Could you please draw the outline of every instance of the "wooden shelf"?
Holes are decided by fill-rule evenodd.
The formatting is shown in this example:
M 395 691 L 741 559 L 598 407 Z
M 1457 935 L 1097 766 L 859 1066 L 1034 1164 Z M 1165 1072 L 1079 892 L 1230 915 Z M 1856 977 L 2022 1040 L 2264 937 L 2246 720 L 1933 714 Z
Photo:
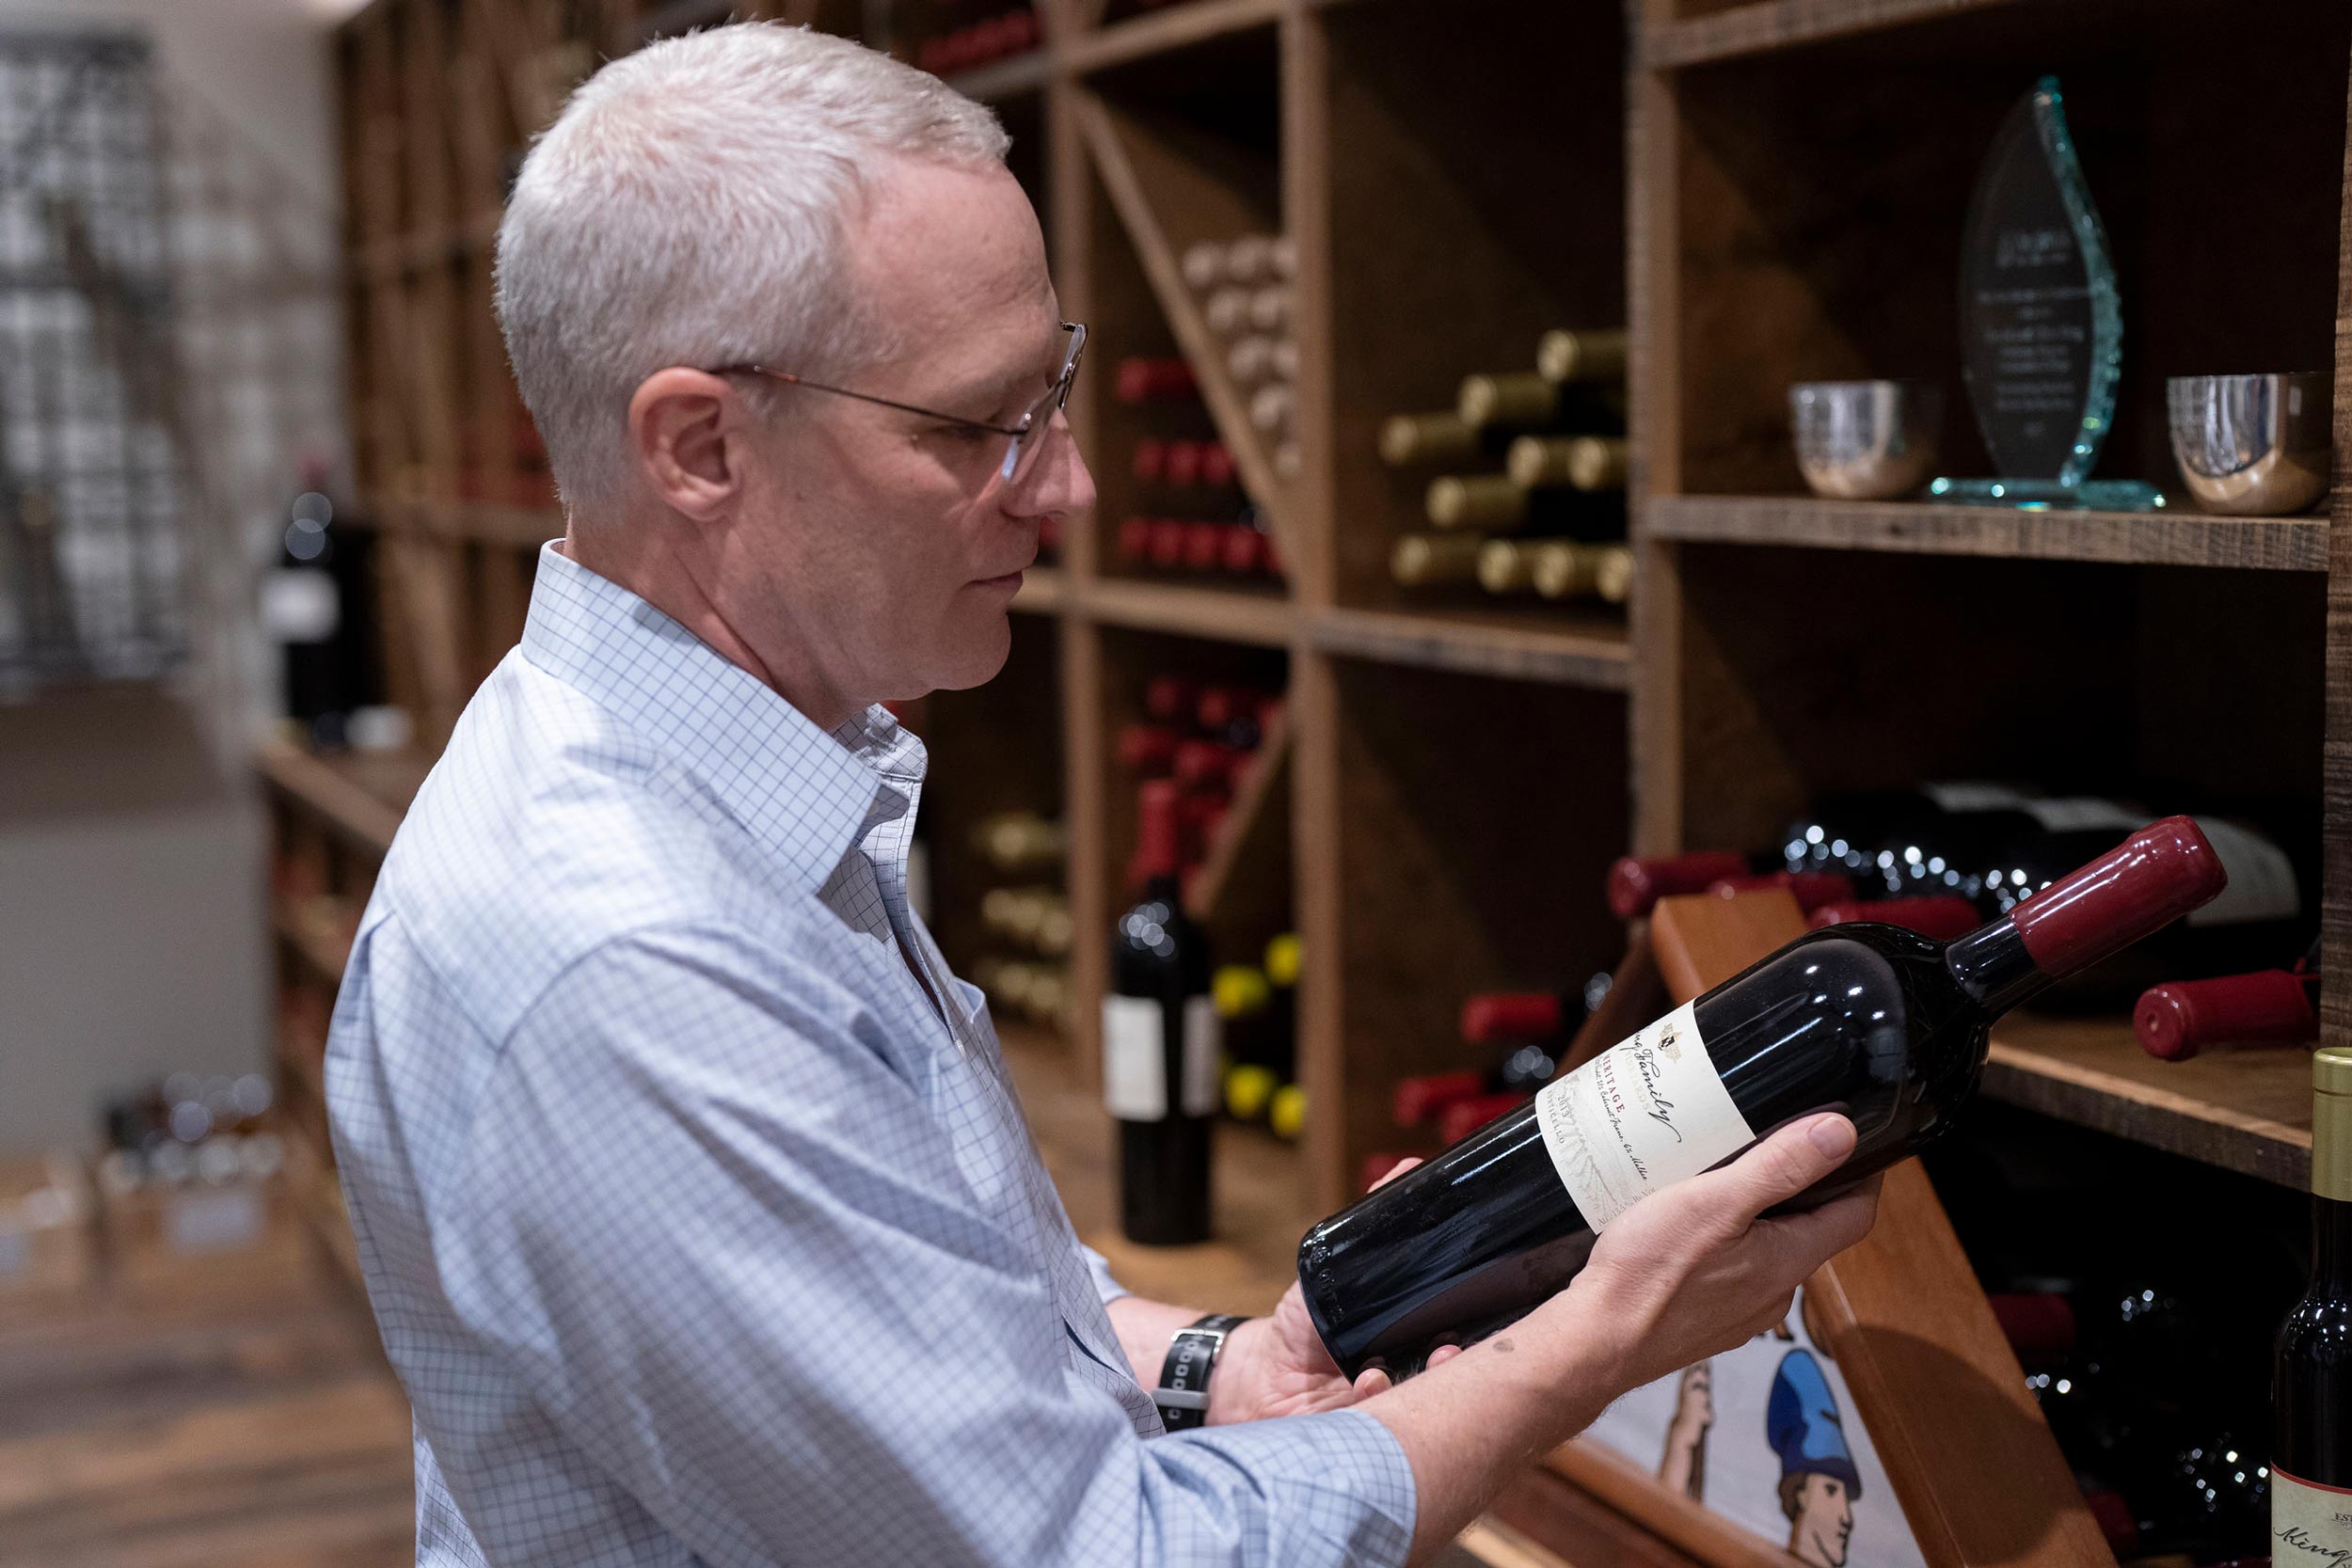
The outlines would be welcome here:
M 332 828 L 353 845 L 380 858 L 387 850 L 411 800 L 431 767 L 431 758 L 418 752 L 356 752 L 323 757 L 279 740 L 262 746 L 257 763 L 267 784 L 286 799 Z
M 1072 592 L 1071 601 L 1077 614 L 1095 622 L 1223 641 L 1286 648 L 1292 640 L 1295 614 L 1288 600 L 1278 595 L 1143 581 L 1101 579 Z
M 1623 623 L 1546 626 L 1530 618 L 1469 610 L 1443 612 L 1332 609 L 1314 611 L 1309 624 L 1309 641 L 1320 651 L 1385 662 L 1620 690 L 1630 683 L 1630 652 Z
M 1636 64 L 1643 69 L 1662 70 L 1708 64 L 1795 48 L 1869 32 L 1884 30 L 1971 11 L 2018 8 L 2021 0 L 1766 0 L 1692 19 L 1653 26 L 1643 33 L 1636 49 Z
M 1187 48 L 1225 36 L 1277 24 L 1284 8 L 1283 0 L 1186 0 L 1188 2 L 1079 36 L 1068 48 L 1064 56 L 1069 69 L 1081 75 L 1111 67 Z
M 1054 75 L 1055 63 L 1049 51 L 1041 47 L 975 68 L 946 79 L 948 85 L 965 96 L 980 102 L 993 103 L 1025 93 L 1041 91 Z
M 2036 511 L 1929 503 L 1841 501 L 1806 496 L 1660 496 L 1645 504 L 1642 527 L 1652 539 L 1909 553 L 2316 572 L 2328 570 L 2327 517 L 2234 518 L 2189 512 L 2133 513 Z
M 2201 1162 L 2296 1188 L 2308 1186 L 2312 1145 L 2311 1060 L 2303 1050 L 2220 1051 L 2173 1064 L 2151 1057 L 2137 1045 L 2128 1021 L 2019 1015 L 1997 1030 L 1981 1088 L 1988 1097 Z

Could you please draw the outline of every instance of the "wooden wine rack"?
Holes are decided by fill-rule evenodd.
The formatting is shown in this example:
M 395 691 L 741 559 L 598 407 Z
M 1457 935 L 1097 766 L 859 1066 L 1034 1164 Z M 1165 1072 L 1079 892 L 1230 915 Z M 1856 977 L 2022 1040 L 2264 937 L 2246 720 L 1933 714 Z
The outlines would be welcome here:
M 963 828 L 1009 805 L 1065 814 L 1077 929 L 1106 929 L 1134 830 L 1134 793 L 1109 754 L 1149 676 L 1170 667 L 1286 686 L 1283 778 L 1228 820 L 1209 926 L 1237 952 L 1292 912 L 1304 940 L 1300 1067 L 1312 1109 L 1303 1149 L 1247 1148 L 1256 1281 L 1269 1294 L 1289 1272 L 1287 1234 L 1349 1197 L 1363 1156 L 1397 1145 L 1385 1107 L 1395 1078 L 1455 1065 L 1454 1010 L 1470 990 L 1561 986 L 1616 962 L 1626 937 L 1600 906 L 1601 871 L 1623 849 L 1755 844 L 1811 795 L 1960 771 L 2120 791 L 2271 795 L 2305 816 L 2327 861 L 2326 969 L 2352 974 L 2352 501 L 2340 467 L 2329 517 L 2249 520 L 1822 501 L 1804 492 L 1788 446 L 1786 388 L 1796 380 L 1909 374 L 1947 385 L 1947 471 L 1986 471 L 1957 378 L 1956 269 L 1964 197 L 1994 122 L 2041 72 L 2061 75 L 2124 275 L 2127 372 L 2103 472 L 2167 481 L 2162 374 L 2333 366 L 2340 452 L 2352 452 L 2352 297 L 2344 134 L 2352 18 L 2336 0 L 1044 0 L 1045 47 L 954 79 L 999 110 L 1047 229 L 1065 311 L 1095 333 L 1071 411 L 1104 501 L 1017 597 L 1012 664 L 993 686 L 930 703 L 941 933 L 953 956 L 965 942 Z M 427 751 L 357 773 L 279 752 L 263 764 L 287 843 L 326 838 L 360 868 L 471 689 L 519 631 L 535 544 L 562 530 L 552 510 L 514 503 L 516 405 L 488 309 L 489 259 L 506 164 L 594 57 L 731 15 L 810 24 L 899 49 L 977 13 L 935 0 L 638 4 L 638 0 L 376 0 L 343 28 L 354 415 L 368 515 L 384 531 L 393 694 L 421 719 Z M 1386 576 L 1427 477 L 1381 467 L 1374 437 L 1383 416 L 1445 405 L 1464 372 L 1526 367 L 1544 328 L 1631 325 L 1636 576 L 1630 611 L 1411 597 Z M 2295 1052 L 2153 1064 L 2117 1019 L 2020 1021 L 2000 1032 L 1984 1092 L 2056 1118 L 2289 1186 L 2309 1168 L 2307 1068 Z M 1111 400 L 1105 368 L 1125 354 L 1184 353 L 1291 570 L 1279 589 L 1152 579 L 1112 560 L 1103 535 L 1128 506 L 1135 413 Z M 1249 422 L 1177 262 L 1187 243 L 1279 227 L 1297 246 L 1298 470 L 1285 479 Z M 1625 1466 L 1592 1461 L 1532 1479 L 1501 1516 L 1581 1563 L 1787 1560 Z M 1106 955 L 1081 942 L 1064 1086 L 1089 1091 Z M 1952 1511 L 2014 1506 L 1890 1449 L 1902 1495 Z M 2003 1562 L 2097 1563 L 2080 1530 L 2025 1530 Z M 289 974 L 323 964 L 316 924 L 281 915 Z M 2328 1038 L 2352 1038 L 2352 987 L 2331 977 L 2323 1001 Z M 1920 1529 L 1934 1568 L 1986 1560 Z

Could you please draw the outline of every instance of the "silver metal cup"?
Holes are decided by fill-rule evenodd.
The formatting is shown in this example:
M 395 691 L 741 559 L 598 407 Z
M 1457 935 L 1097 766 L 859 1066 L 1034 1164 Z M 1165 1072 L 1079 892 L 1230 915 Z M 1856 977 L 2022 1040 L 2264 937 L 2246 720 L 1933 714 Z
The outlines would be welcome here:
M 2332 388 L 2328 372 L 2171 377 L 2166 387 L 2170 444 L 2186 486 L 2203 511 L 2236 515 L 2280 515 L 2304 511 L 2325 495 L 2330 483 Z
M 1932 383 L 1871 379 L 1867 381 L 1803 383 L 1789 388 L 1796 455 L 1806 483 L 1820 496 L 1846 499 L 1887 499 L 1914 494 L 1935 469 L 1943 407 L 1943 390 Z

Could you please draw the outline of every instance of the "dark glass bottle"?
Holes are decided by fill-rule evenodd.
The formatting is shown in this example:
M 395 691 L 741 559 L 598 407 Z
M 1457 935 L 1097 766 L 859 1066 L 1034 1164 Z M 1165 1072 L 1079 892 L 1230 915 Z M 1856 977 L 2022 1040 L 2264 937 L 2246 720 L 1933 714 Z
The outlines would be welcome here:
M 2352 1560 L 2352 1048 L 2332 1045 L 2313 1053 L 2312 1259 L 2310 1288 L 2281 1326 L 2275 1346 L 2271 1553 L 2279 1568 L 2337 1568 Z
M 1211 1232 L 1211 1127 L 1218 1098 L 1218 1022 L 1210 993 L 1210 958 L 1205 938 L 1184 911 L 1181 892 L 1181 796 L 1172 780 L 1142 784 L 1139 845 L 1134 868 L 1145 885 L 1141 900 L 1119 918 L 1112 938 L 1110 992 L 1104 1001 L 1105 1104 L 1119 1124 L 1120 1227 L 1129 1240 L 1145 1244 L 1186 1244 L 1206 1240 Z
M 1586 1260 L 1597 1232 L 1649 1190 L 1713 1166 L 1780 1126 L 1810 1113 L 1836 1109 L 1852 1118 L 1861 1141 L 1846 1166 L 1802 1200 L 1814 1203 L 1915 1151 L 1946 1131 L 1979 1079 L 1993 1021 L 2058 978 L 2136 941 L 2212 898 L 2226 880 L 2211 847 L 2188 818 L 2168 818 L 1990 925 L 1947 944 L 1891 927 L 1864 922 L 1810 933 L 1548 1086 L 1534 1101 L 1311 1229 L 1301 1247 L 1300 1269 L 1307 1305 L 1333 1357 L 1352 1377 L 1373 1362 L 1406 1369 L 1435 1342 L 1470 1338 L 1522 1315 L 1566 1284 Z

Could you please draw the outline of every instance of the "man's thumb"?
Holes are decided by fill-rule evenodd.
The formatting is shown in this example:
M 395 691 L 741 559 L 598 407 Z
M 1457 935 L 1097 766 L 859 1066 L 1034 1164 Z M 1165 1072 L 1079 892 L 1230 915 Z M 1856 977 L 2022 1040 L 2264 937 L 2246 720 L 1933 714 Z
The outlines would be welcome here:
M 1720 1173 L 1737 1190 L 1739 1206 L 1748 1220 L 1796 1196 L 1832 1173 L 1851 1156 L 1858 1140 L 1853 1124 L 1842 1115 L 1830 1113 L 1806 1117 L 1779 1130 Z

